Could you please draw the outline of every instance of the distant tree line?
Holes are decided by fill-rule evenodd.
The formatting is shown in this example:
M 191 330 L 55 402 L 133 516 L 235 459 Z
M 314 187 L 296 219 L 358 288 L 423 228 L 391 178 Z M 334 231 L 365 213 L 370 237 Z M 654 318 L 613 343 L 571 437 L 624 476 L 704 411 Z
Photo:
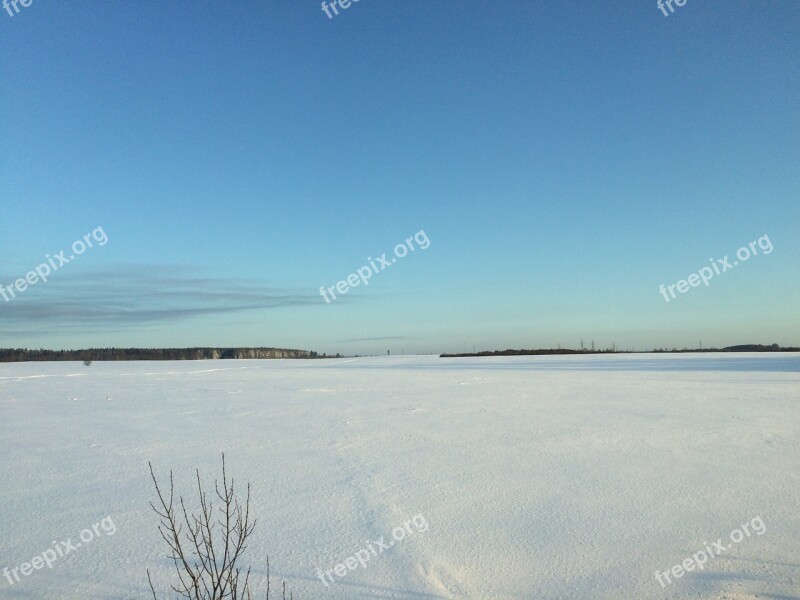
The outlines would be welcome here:
M 679 350 L 674 348 L 670 350 L 662 349 L 654 349 L 653 353 L 668 352 L 722 352 L 800 352 L 800 348 L 796 347 L 781 347 L 777 344 L 766 345 L 756 344 L 746 344 L 744 345 L 729 346 L 722 348 L 683 349 Z
M 561 349 L 505 349 L 507 350 L 484 351 L 469 353 L 441 354 L 440 357 L 459 357 L 502 356 L 533 355 L 570 354 L 592 354 L 609 353 L 613 351 L 609 350 L 601 350 L 597 351 L 587 350 Z
M 485 351 L 469 353 L 441 354 L 440 357 L 471 357 L 494 356 L 541 355 L 599 354 L 607 354 L 630 353 L 630 351 L 626 351 L 611 349 L 600 350 L 576 349 L 560 349 L 511 349 L 492 351 Z M 643 353 L 686 353 L 695 352 L 699 353 L 718 352 L 800 352 L 800 348 L 796 347 L 783 348 L 776 344 L 768 345 L 748 344 L 721 348 L 683 349 L 672 348 L 671 350 L 663 349 L 655 349 Z
M 0 362 L 53 361 L 124 361 L 147 360 L 195 360 L 218 359 L 322 358 L 314 351 L 272 348 L 180 348 L 168 349 L 146 348 L 111 348 L 74 350 L 20 349 L 0 349 Z

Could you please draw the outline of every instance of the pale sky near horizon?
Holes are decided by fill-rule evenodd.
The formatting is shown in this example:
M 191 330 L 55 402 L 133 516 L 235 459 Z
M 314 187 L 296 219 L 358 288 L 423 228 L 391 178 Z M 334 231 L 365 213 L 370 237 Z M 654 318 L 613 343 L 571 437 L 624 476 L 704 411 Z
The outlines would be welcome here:
M 482 4 L 362 0 L 329 19 L 317 1 L 248 0 L 235 3 L 56 3 L 35 0 L 12 15 L 0 8 L 0 151 L 0 284 L 16 292 L 8 302 L 0 295 L 0 347 L 96 347 L 273 346 L 355 354 L 578 346 L 581 340 L 619 349 L 752 343 L 800 345 L 800 246 L 798 196 L 800 189 L 800 2 L 690 1 L 665 18 L 654 0 L 583 4 L 502 0 Z M 428 242 L 329 303 L 319 294 L 383 254 L 422 230 Z M 101 229 L 106 239 L 20 292 L 13 283 L 83 237 Z M 732 267 L 666 302 L 658 287 L 674 284 L 727 256 Z M 759 253 L 734 266 L 737 250 L 753 242 Z

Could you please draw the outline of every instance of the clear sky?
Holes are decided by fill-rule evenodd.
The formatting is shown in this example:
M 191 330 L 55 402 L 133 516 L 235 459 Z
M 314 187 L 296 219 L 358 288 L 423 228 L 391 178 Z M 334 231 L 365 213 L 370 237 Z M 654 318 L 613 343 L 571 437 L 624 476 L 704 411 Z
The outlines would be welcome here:
M 800 5 L 797 1 L 689 0 L 665 17 L 654 0 L 596 3 L 499 0 L 487 3 L 361 0 L 328 19 L 317 0 L 266 0 L 219 3 L 33 0 L 30 6 L 0 11 L 0 283 L 16 292 L 9 302 L 0 297 L 0 347 L 181 346 L 279 346 L 333 353 L 426 352 L 589 345 L 637 348 L 754 343 L 800 344 L 800 34 Z M 328 304 L 320 293 L 381 255 L 421 230 L 429 242 Z M 774 251 L 757 255 L 666 302 L 660 290 L 728 255 L 766 235 Z M 93 247 L 21 292 L 13 283 L 38 266 L 88 233 L 108 242 Z

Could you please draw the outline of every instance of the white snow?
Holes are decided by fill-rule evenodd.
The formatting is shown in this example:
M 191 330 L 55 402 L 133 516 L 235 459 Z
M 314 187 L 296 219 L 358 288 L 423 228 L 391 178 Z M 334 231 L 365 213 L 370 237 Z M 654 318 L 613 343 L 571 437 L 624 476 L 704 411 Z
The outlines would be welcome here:
M 192 476 L 196 467 L 207 481 L 220 474 L 220 452 L 226 452 L 229 472 L 241 484 L 250 481 L 258 528 L 244 559 L 261 578 L 268 553 L 273 571 L 273 592 L 285 578 L 297 599 L 417 598 L 639 599 L 800 599 L 800 359 L 797 354 L 641 355 L 486 358 L 390 357 L 337 360 L 216 361 L 213 369 L 197 362 L 0 364 L 0 568 L 12 569 L 109 516 L 117 527 L 12 585 L 0 574 L 0 599 L 108 600 L 147 597 L 146 567 L 165 585 L 171 572 L 148 502 L 155 499 L 146 464 L 150 460 L 163 480 L 173 468 L 178 489 L 193 500 Z M 747 537 L 719 557 L 662 589 L 655 576 L 757 516 L 762 517 L 767 532 Z M 329 569 L 420 513 L 428 525 L 327 587 L 317 578 L 317 569 Z

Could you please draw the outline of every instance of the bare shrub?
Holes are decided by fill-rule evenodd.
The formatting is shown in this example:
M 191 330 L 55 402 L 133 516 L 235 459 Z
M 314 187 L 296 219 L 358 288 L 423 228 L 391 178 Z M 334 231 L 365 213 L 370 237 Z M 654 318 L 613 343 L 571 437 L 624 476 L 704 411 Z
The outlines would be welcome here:
M 220 503 L 216 509 L 204 490 L 198 469 L 196 471 L 197 489 L 200 505 L 199 514 L 191 514 L 187 509 L 183 496 L 178 497 L 178 507 L 175 502 L 173 474 L 170 470 L 168 495 L 163 493 L 149 461 L 150 472 L 158 497 L 158 506 L 151 502 L 151 506 L 160 519 L 159 532 L 169 548 L 168 557 L 173 561 L 177 582 L 170 586 L 176 597 L 191 600 L 253 600 L 253 591 L 250 584 L 250 566 L 245 571 L 240 565 L 240 560 L 247 547 L 247 541 L 254 530 L 257 521 L 250 518 L 250 486 L 248 482 L 244 503 L 235 495 L 234 480 L 227 477 L 224 453 L 222 459 L 222 486 L 214 480 L 214 492 Z M 269 559 L 267 557 L 266 600 L 270 597 Z M 148 569 L 148 581 L 154 600 L 157 595 Z M 283 600 L 287 598 L 286 585 L 283 581 Z

